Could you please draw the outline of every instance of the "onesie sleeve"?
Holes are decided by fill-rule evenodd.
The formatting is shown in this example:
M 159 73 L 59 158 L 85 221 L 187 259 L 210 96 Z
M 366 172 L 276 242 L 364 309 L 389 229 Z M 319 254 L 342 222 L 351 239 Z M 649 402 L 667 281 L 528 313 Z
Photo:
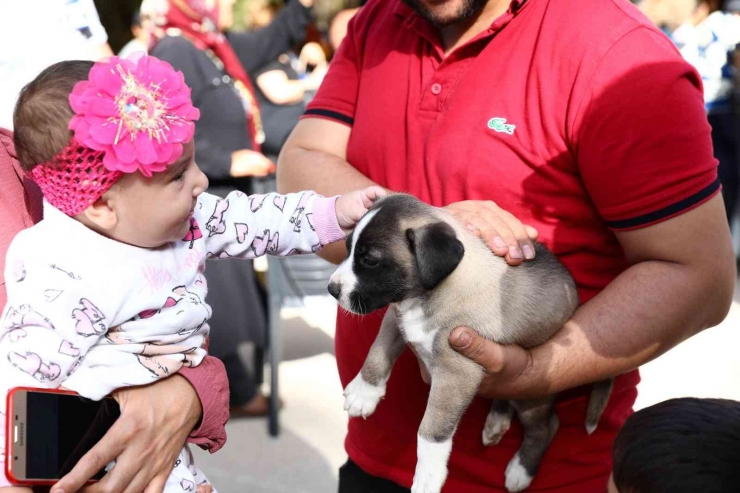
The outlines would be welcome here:
M 236 190 L 224 199 L 205 193 L 199 197 L 195 218 L 201 234 L 205 237 L 208 258 L 255 258 L 266 254 L 280 256 L 317 252 L 325 245 L 343 239 L 345 235 L 338 225 L 335 209 L 336 197 L 326 198 L 310 191 L 284 195 L 275 193 L 249 196 Z

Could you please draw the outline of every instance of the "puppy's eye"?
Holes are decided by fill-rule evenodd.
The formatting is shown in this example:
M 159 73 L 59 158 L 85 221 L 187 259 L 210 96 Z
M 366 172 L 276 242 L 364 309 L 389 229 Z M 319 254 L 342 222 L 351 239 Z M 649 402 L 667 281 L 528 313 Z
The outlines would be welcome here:
M 378 260 L 374 258 L 367 256 L 363 256 L 361 257 L 360 258 L 360 264 L 364 267 L 369 268 L 373 268 L 378 266 L 379 264 Z

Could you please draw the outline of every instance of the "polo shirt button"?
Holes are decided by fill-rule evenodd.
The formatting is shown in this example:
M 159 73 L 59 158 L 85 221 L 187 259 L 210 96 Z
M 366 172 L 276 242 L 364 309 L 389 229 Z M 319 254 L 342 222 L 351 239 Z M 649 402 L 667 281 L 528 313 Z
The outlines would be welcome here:
M 435 95 L 436 95 L 440 94 L 442 90 L 442 86 L 438 83 L 434 83 L 431 87 L 431 92 Z

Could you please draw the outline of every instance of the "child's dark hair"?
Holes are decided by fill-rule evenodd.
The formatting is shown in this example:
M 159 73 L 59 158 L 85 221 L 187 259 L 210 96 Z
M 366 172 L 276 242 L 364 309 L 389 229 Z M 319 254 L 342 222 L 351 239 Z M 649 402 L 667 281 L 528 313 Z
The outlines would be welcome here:
M 620 493 L 722 493 L 740 490 L 740 402 L 718 399 L 681 398 L 668 400 L 637 412 L 628 419 L 613 444 L 613 473 L 615 485 Z
M 52 65 L 44 70 L 31 82 L 22 89 L 15 108 L 13 120 L 14 130 L 14 142 L 19 161 L 24 171 L 29 171 L 38 164 L 48 161 L 66 146 L 72 135 L 68 125 L 73 115 L 69 102 L 69 96 L 77 82 L 87 79 L 94 62 L 88 61 L 64 61 Z

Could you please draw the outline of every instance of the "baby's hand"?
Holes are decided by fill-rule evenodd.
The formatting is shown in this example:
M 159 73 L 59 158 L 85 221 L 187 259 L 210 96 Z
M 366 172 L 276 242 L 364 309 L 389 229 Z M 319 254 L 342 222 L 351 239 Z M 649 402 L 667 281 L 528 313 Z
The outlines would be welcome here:
M 347 234 L 358 223 L 360 219 L 372 205 L 377 200 L 388 195 L 387 191 L 381 187 L 377 186 L 372 186 L 365 189 L 351 192 L 341 196 L 337 200 L 335 206 L 338 224 L 343 231 Z

